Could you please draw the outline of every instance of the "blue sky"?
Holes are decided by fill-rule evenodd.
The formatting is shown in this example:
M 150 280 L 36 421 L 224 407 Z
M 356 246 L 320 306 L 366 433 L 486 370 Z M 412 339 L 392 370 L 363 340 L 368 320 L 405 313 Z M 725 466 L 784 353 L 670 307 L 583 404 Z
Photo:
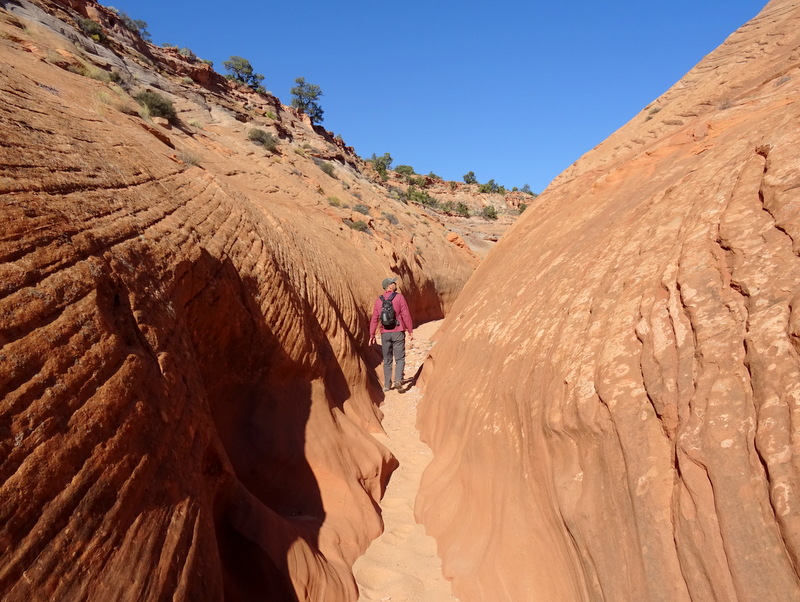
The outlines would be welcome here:
M 245 57 L 265 78 L 263 84 L 285 104 L 291 104 L 290 90 L 299 75 L 322 88 L 323 127 L 339 135 L 364 158 L 389 152 L 397 164 L 411 165 L 419 173 L 433 172 L 446 179 L 459 180 L 471 170 L 481 183 L 492 179 L 508 188 L 527 184 L 538 193 L 558 174 L 632 118 L 765 6 L 766 0 L 675 0 L 659 3 L 630 0 L 540 2 L 511 0 L 487 1 L 323 2 L 318 0 L 270 2 L 187 0 L 111 0 L 109 4 L 147 23 L 154 44 L 168 43 L 189 48 L 199 57 L 212 60 L 217 71 L 225 74 L 222 63 L 233 55 Z

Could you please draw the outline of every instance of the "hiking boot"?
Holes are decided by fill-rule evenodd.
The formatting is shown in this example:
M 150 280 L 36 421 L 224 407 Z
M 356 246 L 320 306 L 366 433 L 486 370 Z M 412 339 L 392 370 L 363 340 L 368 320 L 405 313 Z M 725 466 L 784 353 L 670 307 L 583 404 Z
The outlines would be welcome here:
M 383 392 L 388 392 L 391 390 L 392 386 L 390 385 L 384 385 L 383 388 Z

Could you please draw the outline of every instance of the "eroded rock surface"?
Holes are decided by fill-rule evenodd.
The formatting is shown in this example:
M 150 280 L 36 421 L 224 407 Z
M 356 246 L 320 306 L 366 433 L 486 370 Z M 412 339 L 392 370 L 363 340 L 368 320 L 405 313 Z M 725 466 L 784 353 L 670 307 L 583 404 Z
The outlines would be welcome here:
M 417 319 L 441 318 L 476 265 L 474 256 L 446 240 L 447 230 L 385 195 L 385 190 L 363 175 L 353 151 L 268 97 L 205 74 L 194 84 L 194 70 L 175 68 L 179 55 L 135 41 L 103 7 L 90 2 L 20 2 L 0 8 L 0 500 L 0 598 L 7 600 L 354 600 L 358 594 L 349 567 L 382 528 L 376 505 L 395 460 L 369 433 L 380 430 L 379 387 L 373 370 L 380 358 L 366 347 L 368 313 L 380 282 L 389 273 L 398 274 Z M 173 100 L 179 116 L 171 121 L 140 115 L 131 94 L 146 86 Z M 74 25 L 82 14 L 102 22 L 109 39 L 94 43 Z M 247 139 L 255 125 L 275 135 L 278 147 L 271 152 Z M 368 231 L 353 230 L 350 208 L 357 203 Z
M 446 577 L 454 578 L 454 592 L 461 600 L 800 600 L 800 429 L 800 258 L 800 4 L 775 0 L 642 113 L 560 176 L 511 229 L 477 271 L 444 324 L 443 335 L 425 369 L 427 384 L 418 425 L 434 453 L 417 502 L 417 515 L 438 540 Z

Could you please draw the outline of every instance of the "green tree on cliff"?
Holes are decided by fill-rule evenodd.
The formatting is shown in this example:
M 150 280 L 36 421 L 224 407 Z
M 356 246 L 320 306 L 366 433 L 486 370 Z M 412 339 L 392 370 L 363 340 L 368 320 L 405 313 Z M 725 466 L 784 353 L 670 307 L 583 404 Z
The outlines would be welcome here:
M 229 60 L 223 62 L 223 67 L 229 72 L 227 78 L 247 85 L 252 89 L 263 93 L 265 91 L 261 83 L 264 79 L 263 75 L 256 73 L 248 60 L 238 56 L 231 56 Z
M 323 119 L 323 110 L 317 101 L 322 94 L 322 92 L 319 86 L 306 82 L 303 77 L 298 77 L 294 82 L 298 85 L 290 89 L 293 96 L 291 106 L 308 115 L 311 120 L 312 124 L 322 123 Z
M 387 170 L 389 170 L 394 160 L 388 152 L 379 157 L 374 152 L 369 160 L 384 181 L 388 178 Z
M 477 183 L 477 179 L 473 171 L 471 171 L 466 174 L 463 177 L 464 182 L 468 184 L 475 184 Z
M 139 35 L 144 41 L 151 41 L 151 35 L 148 30 L 148 25 L 146 21 L 132 18 L 124 11 L 115 8 L 109 5 L 108 9 L 117 14 L 125 27 L 130 31 Z

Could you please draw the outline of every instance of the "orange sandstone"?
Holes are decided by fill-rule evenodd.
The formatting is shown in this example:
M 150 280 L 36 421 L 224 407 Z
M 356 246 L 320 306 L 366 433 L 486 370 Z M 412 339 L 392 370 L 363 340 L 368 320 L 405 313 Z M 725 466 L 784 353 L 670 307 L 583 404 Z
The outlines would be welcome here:
M 472 277 L 445 323 L 424 374 L 427 384 L 417 424 L 435 456 L 424 476 L 415 512 L 438 542 L 444 570 L 460 600 L 800 600 L 800 368 L 800 200 L 800 102 L 800 4 L 787 0 L 775 0 L 633 120 L 559 176 L 510 230 Z

